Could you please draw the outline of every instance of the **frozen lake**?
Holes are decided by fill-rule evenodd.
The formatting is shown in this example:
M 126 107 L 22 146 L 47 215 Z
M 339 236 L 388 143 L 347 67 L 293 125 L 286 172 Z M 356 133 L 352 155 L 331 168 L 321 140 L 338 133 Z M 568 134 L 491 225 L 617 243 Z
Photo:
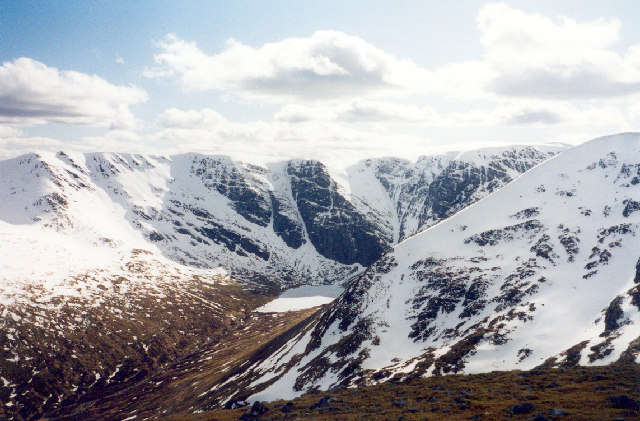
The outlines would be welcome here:
M 329 303 L 339 296 L 343 291 L 342 287 L 335 285 L 309 285 L 287 290 L 276 299 L 255 310 L 257 312 L 282 312 L 298 310 L 309 308 Z

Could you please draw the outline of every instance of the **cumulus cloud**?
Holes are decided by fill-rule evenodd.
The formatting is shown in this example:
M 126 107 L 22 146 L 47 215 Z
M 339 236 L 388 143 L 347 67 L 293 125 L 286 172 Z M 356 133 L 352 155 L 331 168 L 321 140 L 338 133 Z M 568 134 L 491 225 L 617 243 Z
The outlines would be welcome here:
M 167 128 L 210 128 L 222 125 L 227 123 L 227 120 L 216 111 L 212 109 L 207 108 L 199 110 L 180 110 L 175 108 L 171 108 L 163 111 L 160 115 L 157 122 L 160 126 Z
M 301 104 L 287 104 L 273 116 L 277 122 L 299 125 L 315 122 L 334 123 L 374 123 L 383 131 L 388 126 L 405 127 L 412 125 L 427 128 L 439 127 L 443 128 L 460 127 L 470 128 L 483 126 L 487 127 L 532 126 L 568 126 L 583 125 L 598 126 L 615 124 L 627 126 L 633 120 L 637 106 L 627 109 L 612 105 L 603 105 L 584 107 L 578 107 L 565 101 L 535 100 L 513 100 L 497 105 L 486 104 L 482 107 L 471 108 L 464 111 L 440 112 L 429 106 L 420 106 L 382 101 L 359 100 L 328 105 L 320 104 L 311 105 Z
M 536 13 L 528 14 L 503 3 L 491 3 L 482 7 L 478 14 L 477 20 L 479 28 L 482 32 L 481 41 L 485 47 L 492 50 L 505 52 L 520 51 L 524 53 L 573 50 L 580 49 L 604 49 L 609 47 L 617 41 L 619 37 L 620 22 L 615 19 L 583 23 L 564 17 L 559 17 L 556 21 Z
M 539 109 L 527 109 L 525 108 L 513 113 L 504 120 L 508 124 L 556 124 L 562 122 L 564 119 L 562 115 L 551 110 Z
M 213 128 L 167 128 L 152 134 L 154 145 L 162 150 L 177 153 L 196 151 L 209 154 L 226 154 L 242 160 L 258 163 L 294 158 L 318 159 L 326 163 L 353 163 L 362 158 L 387 155 L 399 155 L 416 157 L 432 144 L 425 137 L 407 134 L 385 134 L 381 131 L 356 129 L 351 126 L 322 121 L 310 121 L 303 124 L 292 124 L 277 122 L 226 123 Z M 404 146 L 401 152 L 397 150 L 398 145 Z
M 619 37 L 620 22 L 616 19 L 582 23 L 565 17 L 553 19 L 537 14 L 528 14 L 504 4 L 486 4 L 478 14 L 478 26 L 482 33 L 481 42 L 485 49 L 485 57 L 482 61 L 464 65 L 483 69 L 478 73 L 460 72 L 481 83 L 488 92 L 510 97 L 544 98 L 551 99 L 576 99 L 614 97 L 640 92 L 640 73 L 639 46 L 633 46 L 623 55 L 612 49 Z
M 410 104 L 400 104 L 391 102 L 371 101 L 353 101 L 340 108 L 337 113 L 337 119 L 341 121 L 352 122 L 366 121 L 379 122 L 389 121 L 404 122 L 412 122 L 435 123 L 441 118 L 436 111 L 431 107 L 421 107 Z
M 130 86 L 116 86 L 97 76 L 73 71 L 62 71 L 31 59 L 23 57 L 10 62 L 5 62 L 0 68 L 0 123 L 9 123 L 21 125 L 39 124 L 49 122 L 117 127 L 131 127 L 136 121 L 129 109 L 130 105 L 146 101 L 147 95 L 142 89 Z
M 576 127 L 628 127 L 631 120 L 629 112 L 616 106 L 606 105 L 579 107 L 566 102 L 558 102 L 534 100 L 532 101 L 514 101 L 503 105 L 499 105 L 492 108 L 478 108 L 470 111 L 450 113 L 444 116 L 444 120 L 448 126 L 475 127 L 483 126 L 488 127 L 510 127 L 519 126 L 524 128 L 541 127 L 559 127 L 571 130 Z
M 119 130 L 112 130 L 103 135 L 97 136 L 87 136 L 78 141 L 65 146 L 65 149 L 70 149 L 86 152 L 101 151 L 136 153 L 142 153 L 153 154 L 158 153 L 159 149 L 153 143 L 151 138 L 147 138 L 137 133 L 127 130 L 117 129 Z
M 239 159 L 258 163 L 293 158 L 314 158 L 339 166 L 375 156 L 397 156 L 414 159 L 421 155 L 440 151 L 491 146 L 513 142 L 534 143 L 555 139 L 567 133 L 581 133 L 571 138 L 582 141 L 610 132 L 607 126 L 597 126 L 624 116 L 616 115 L 616 110 L 597 107 L 586 111 L 570 107 L 541 102 L 515 106 L 507 105 L 486 109 L 480 108 L 462 112 L 439 115 L 435 121 L 429 121 L 429 117 L 406 124 L 407 120 L 390 119 L 372 124 L 357 125 L 340 118 L 339 107 L 327 110 L 324 117 L 293 123 L 287 120 L 239 122 L 228 121 L 213 109 L 183 110 L 174 108 L 163 111 L 157 118 L 158 130 L 139 133 L 123 130 L 113 130 L 104 135 L 92 136 L 63 142 L 45 138 L 35 138 L 11 129 L 3 132 L 0 124 L 0 157 L 42 149 L 54 150 L 105 151 L 164 154 L 199 152 L 207 154 L 227 154 Z M 565 127 L 572 124 L 583 124 L 569 127 L 589 127 L 592 134 L 577 130 L 549 132 L 549 127 Z M 324 107 L 317 104 L 312 106 L 300 106 L 299 110 L 318 115 Z M 394 104 L 371 101 L 367 106 L 378 105 L 378 110 L 393 110 Z M 509 132 L 511 139 L 495 139 L 496 129 Z M 589 126 L 584 126 L 585 119 L 590 121 Z M 550 120 L 558 120 L 553 125 Z
M 208 55 L 197 47 L 195 43 L 184 41 L 171 34 L 156 45 L 163 51 L 155 56 L 157 67 L 146 70 L 145 75 L 149 77 L 175 76 L 187 90 L 211 90 L 230 91 L 247 96 L 256 96 L 271 98 L 295 98 L 309 100 L 326 99 L 404 90 L 426 82 L 429 73 L 409 60 L 402 60 L 381 50 L 359 38 L 336 31 L 317 31 L 309 38 L 289 38 L 278 42 L 265 44 L 259 48 L 252 48 L 234 40 L 228 41 L 225 49 L 218 54 Z
M 437 123 L 442 117 L 430 106 L 420 106 L 384 101 L 376 101 L 359 99 L 326 105 L 287 104 L 274 116 L 276 120 L 291 123 L 302 123 L 310 121 L 329 121 L 351 123 L 367 122 L 380 123 L 394 122 L 403 123 Z
M 31 137 L 21 136 L 21 133 L 0 133 L 0 159 L 5 159 L 36 151 L 47 150 L 61 150 L 69 146 L 59 140 L 46 137 Z
M 7 125 L 1 125 L 0 123 L 0 138 L 13 137 L 19 136 L 23 133 L 22 132 L 19 128 Z
M 27 146 L 42 141 L 46 147 L 59 147 L 51 139 L 30 137 L 16 127 L 43 122 L 103 125 L 118 129 L 103 135 L 70 141 L 59 149 L 136 151 L 162 153 L 197 152 L 232 155 L 240 159 L 305 157 L 327 160 L 403 154 L 410 159 L 434 149 L 463 148 L 517 140 L 531 143 L 555 139 L 580 141 L 615 131 L 637 130 L 640 114 L 636 93 L 640 93 L 640 43 L 625 50 L 616 49 L 621 23 L 614 19 L 584 22 L 520 11 L 504 4 L 488 4 L 480 9 L 477 19 L 483 53 L 482 58 L 426 69 L 381 50 L 359 38 L 338 31 L 319 31 L 307 38 L 290 38 L 253 48 L 231 39 L 219 52 L 206 53 L 195 44 L 170 35 L 157 44 L 156 66 L 145 70 L 146 78 L 173 78 L 187 91 L 213 91 L 224 99 L 241 100 L 242 106 L 255 107 L 255 101 L 275 101 L 281 107 L 269 121 L 232 122 L 212 108 L 190 109 L 167 108 L 156 117 L 157 131 L 132 132 L 130 106 L 147 98 L 139 88 L 112 85 L 102 79 L 75 72 L 62 72 L 29 59 L 20 59 L 0 66 L 0 150 L 11 150 L 24 138 Z
M 145 75 L 152 78 L 175 77 L 186 90 L 213 90 L 280 101 L 349 100 L 377 95 L 378 100 L 391 93 L 435 94 L 450 98 L 497 100 L 515 98 L 558 100 L 575 100 L 619 97 L 640 92 L 640 45 L 631 46 L 626 52 L 616 51 L 615 45 L 619 38 L 620 22 L 615 19 L 581 22 L 565 17 L 551 18 L 535 13 L 527 13 L 502 3 L 492 3 L 484 6 L 478 12 L 477 21 L 484 53 L 482 59 L 449 64 L 435 69 L 424 69 L 409 60 L 398 58 L 357 37 L 336 31 L 319 31 L 306 38 L 291 38 L 254 48 L 230 39 L 222 51 L 212 55 L 204 52 L 195 44 L 170 35 L 156 45 L 162 50 L 155 57 L 158 66 L 146 70 Z M 539 115 L 537 121 L 556 121 Z M 374 110 L 355 110 L 372 115 Z M 293 119 L 305 116 L 292 114 Z

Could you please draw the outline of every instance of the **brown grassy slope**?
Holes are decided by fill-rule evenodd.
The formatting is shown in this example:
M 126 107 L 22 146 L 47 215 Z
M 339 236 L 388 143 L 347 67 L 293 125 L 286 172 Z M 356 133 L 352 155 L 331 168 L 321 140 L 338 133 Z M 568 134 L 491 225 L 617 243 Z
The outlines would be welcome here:
M 438 376 L 399 383 L 388 382 L 380 385 L 341 390 L 333 394 L 325 393 L 309 394 L 290 401 L 279 401 L 266 404 L 269 410 L 255 419 L 359 420 L 363 419 L 450 420 L 480 419 L 485 420 L 518 419 L 529 419 L 540 413 L 548 419 L 587 420 L 640 419 L 640 408 L 615 408 L 607 398 L 624 394 L 636 401 L 640 400 L 640 366 L 636 364 L 619 364 L 603 367 L 585 367 L 535 370 L 528 372 L 511 371 L 471 375 Z M 222 410 L 198 414 L 183 414 L 166 418 L 171 421 L 238 420 L 249 408 Z M 524 414 L 511 414 L 511 407 L 529 402 L 535 408 Z M 323 406 L 311 408 L 330 395 L 334 400 Z M 568 415 L 550 415 L 551 409 L 563 409 Z
M 294 312 L 265 314 L 253 313 L 248 314 L 222 334 L 212 339 L 195 352 L 170 364 L 116 393 L 105 394 L 68 412 L 66 417 L 72 419 L 121 420 L 135 415 L 140 419 L 196 410 L 210 406 L 211 398 L 208 393 L 212 385 L 217 384 L 224 375 L 246 361 L 258 348 L 317 311 L 318 307 Z
M 249 318 L 254 308 L 268 301 L 269 297 L 249 292 L 228 278 L 213 274 L 202 276 L 188 268 L 164 266 L 146 251 L 137 251 L 118 273 L 94 272 L 68 279 L 66 284 L 83 292 L 75 296 L 57 296 L 37 286 L 24 299 L 7 308 L 0 307 L 0 373 L 0 419 L 37 419 L 44 416 L 55 419 L 70 414 L 102 397 L 115 394 L 136 384 L 155 372 L 201 349 L 204 344 L 215 344 Z M 86 285 L 98 285 L 92 291 Z

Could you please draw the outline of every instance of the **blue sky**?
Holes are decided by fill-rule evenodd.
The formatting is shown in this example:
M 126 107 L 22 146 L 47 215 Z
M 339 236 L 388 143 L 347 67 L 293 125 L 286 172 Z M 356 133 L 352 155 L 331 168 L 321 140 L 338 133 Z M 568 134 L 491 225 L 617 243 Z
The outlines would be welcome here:
M 635 1 L 514 1 L 509 3 L 422 1 L 277 1 L 159 1 L 149 2 L 85 1 L 2 1 L 0 11 L 0 156 L 10 156 L 36 149 L 106 150 L 163 153 L 195 151 L 266 160 L 292 156 L 355 159 L 379 155 L 399 155 L 412 158 L 427 152 L 513 143 L 580 142 L 599 135 L 638 129 L 640 121 L 640 5 Z

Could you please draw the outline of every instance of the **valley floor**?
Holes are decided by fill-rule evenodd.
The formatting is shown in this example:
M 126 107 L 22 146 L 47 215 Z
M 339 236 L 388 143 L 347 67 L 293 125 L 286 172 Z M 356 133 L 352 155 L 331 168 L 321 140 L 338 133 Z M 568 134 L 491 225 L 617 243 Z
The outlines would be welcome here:
M 203 408 L 214 407 L 209 396 L 211 385 L 219 381 L 221 377 L 241 364 L 259 348 L 272 339 L 318 311 L 316 307 L 310 309 L 280 313 L 251 313 L 243 318 L 226 332 L 203 346 L 197 351 L 166 366 L 147 377 L 124 388 L 115 393 L 96 396 L 90 401 L 68 409 L 63 413 L 55 414 L 54 419 L 93 420 L 153 419 L 175 413 L 192 412 Z
M 357 419 L 414 420 L 467 420 L 471 419 L 488 420 L 515 419 L 548 420 L 625 420 L 640 419 L 640 365 L 630 364 L 598 367 L 582 367 L 534 370 L 526 372 L 515 371 L 468 375 L 455 375 L 420 378 L 398 383 L 390 382 L 373 386 L 344 389 L 331 393 L 318 393 L 308 394 L 290 401 L 267 402 L 262 405 L 231 410 L 222 410 L 205 413 L 170 416 L 167 421 L 310 419 L 315 420 L 353 420 Z

